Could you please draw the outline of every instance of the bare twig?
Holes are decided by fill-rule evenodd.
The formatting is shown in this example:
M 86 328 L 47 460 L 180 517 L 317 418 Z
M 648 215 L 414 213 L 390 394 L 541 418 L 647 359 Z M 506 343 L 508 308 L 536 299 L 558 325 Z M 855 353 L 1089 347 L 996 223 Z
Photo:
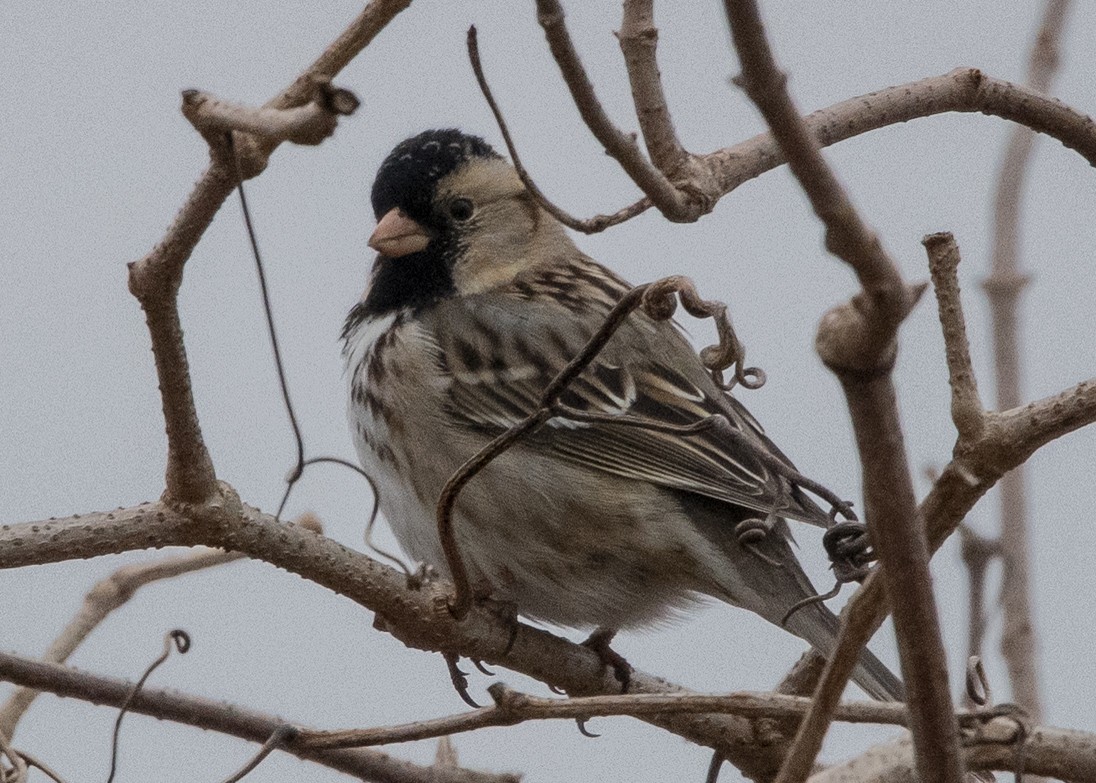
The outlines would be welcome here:
M 1019 125 L 1011 132 L 1003 158 L 994 209 L 994 244 L 991 276 L 984 282 L 990 303 L 995 359 L 997 408 L 1002 410 L 1020 405 L 1021 391 L 1018 304 L 1028 278 L 1019 271 L 1018 253 L 1021 201 L 1036 134 Z M 1043 710 L 1040 700 L 1030 591 L 1028 521 L 1024 471 L 1022 464 L 1003 478 L 999 497 L 1001 526 L 1000 540 L 1003 569 L 1001 595 L 1004 623 L 1001 648 L 1009 673 L 1014 700 L 1025 708 L 1037 723 Z M 1070 4 L 1069 0 L 1048 0 L 1030 57 L 1027 79 L 1029 88 L 1041 93 L 1048 92 L 1059 62 L 1058 44 Z
M 308 103 L 290 108 L 252 107 L 227 101 L 195 89 L 183 90 L 182 113 L 204 137 L 216 144 L 216 139 L 231 131 L 237 131 L 260 136 L 272 141 L 290 141 L 298 144 L 317 145 L 334 133 L 338 117 L 352 114 L 359 107 L 359 100 L 351 91 L 333 86 L 327 78 L 318 78 L 314 83 L 314 95 Z
M 979 113 L 1003 118 L 1053 137 L 1096 166 L 1096 126 L 1090 117 L 1033 90 L 992 77 L 975 68 L 960 68 L 946 74 L 921 79 L 858 96 L 814 112 L 802 119 L 820 148 L 881 128 L 948 112 Z M 763 133 L 738 144 L 689 159 L 688 174 L 679 184 L 711 207 L 721 198 L 745 183 L 787 162 L 772 133 Z M 653 205 L 662 210 L 664 205 L 645 198 L 611 215 L 600 215 L 587 220 L 575 218 L 554 205 L 555 214 L 570 228 L 593 234 L 638 215 Z M 697 208 L 694 216 L 671 214 L 666 217 L 685 221 L 699 219 L 706 211 Z M 508 144 L 512 157 L 515 148 Z
M 216 550 L 194 552 L 147 563 L 124 566 L 96 584 L 87 594 L 80 609 L 44 654 L 43 660 L 56 663 L 64 663 L 94 629 L 102 623 L 108 615 L 126 603 L 138 589 L 153 582 L 178 576 L 240 559 L 243 554 Z M 19 720 L 37 696 L 37 692 L 29 688 L 19 688 L 11 694 L 0 710 L 0 733 L 12 738 Z
M 129 711 L 225 734 L 256 743 L 265 743 L 286 721 L 241 707 L 167 690 L 143 689 L 129 703 Z M 458 768 L 442 769 L 417 765 L 368 749 L 322 751 L 287 745 L 281 749 L 298 757 L 377 783 L 517 783 L 517 775 L 487 773 Z M 59 664 L 36 661 L 0 652 L 0 679 L 21 683 L 27 687 L 110 707 L 122 707 L 133 688 L 129 682 L 78 671 Z
M 984 412 L 971 362 L 957 274 L 960 257 L 958 246 L 950 232 L 927 235 L 922 241 L 928 253 L 929 268 L 938 304 L 939 317 L 944 335 L 945 353 L 951 389 L 951 416 L 961 439 L 974 440 L 978 438 L 984 425 Z
M 733 693 L 725 695 L 706 695 L 689 693 L 609 695 L 560 699 L 536 697 L 513 690 L 501 683 L 494 683 L 488 688 L 495 705 L 452 716 L 390 727 L 328 731 L 302 731 L 294 744 L 304 747 L 328 749 L 381 745 L 440 737 L 489 727 L 508 726 L 534 720 L 587 718 L 595 716 L 643 716 L 678 713 L 727 713 L 753 719 L 772 718 L 799 718 L 810 704 L 807 697 L 773 693 Z M 868 723 L 908 726 L 908 712 L 901 702 L 851 702 L 839 706 L 835 714 L 836 720 L 852 723 Z M 992 711 L 963 711 L 958 718 L 965 723 L 986 721 L 998 713 Z
M 749 97 L 757 104 L 826 231 L 826 248 L 853 268 L 864 291 L 850 303 L 830 312 L 820 325 L 817 342 L 819 354 L 840 379 L 850 411 L 864 475 L 865 513 L 888 592 L 905 597 L 892 607 L 908 701 L 918 772 L 923 782 L 959 783 L 962 774 L 957 725 L 947 679 L 946 661 L 928 567 L 929 553 L 922 527 L 918 521 L 891 373 L 896 349 L 895 332 L 920 295 L 918 289 L 907 287 L 875 234 L 862 221 L 825 160 L 785 88 L 785 78 L 778 69 L 767 42 L 756 4 L 750 0 L 726 0 L 725 7 L 742 67 L 741 82 Z M 778 777 L 778 783 L 796 783 L 806 779 L 821 747 L 826 725 L 821 701 L 814 711 L 815 723 L 805 719 Z
M 646 197 L 609 215 L 598 215 L 588 219 L 576 218 L 549 200 L 536 184 L 522 163 L 516 147 L 504 118 L 487 82 L 479 53 L 477 29 L 472 25 L 467 32 L 467 46 L 470 62 L 481 91 L 495 119 L 515 169 L 526 188 L 540 206 L 565 225 L 575 230 L 587 233 L 596 233 L 628 220 L 645 211 L 652 205 Z
M 670 179 L 676 178 L 691 156 L 683 149 L 677 135 L 662 86 L 656 55 L 658 31 L 654 24 L 653 0 L 624 0 L 621 28 L 617 36 L 624 58 L 637 117 L 651 162 Z
M 657 208 L 670 220 L 681 222 L 691 222 L 712 209 L 715 200 L 702 195 L 694 189 L 680 189 L 644 157 L 633 134 L 625 134 L 614 125 L 600 104 L 571 39 L 565 23 L 565 15 L 558 0 L 537 0 L 537 19 L 544 31 L 551 52 L 557 63 L 583 120 L 610 156 L 614 158 Z
M 1089 117 L 1053 99 L 1031 89 L 992 77 L 975 68 L 959 68 L 948 73 L 890 87 L 847 100 L 805 116 L 804 121 L 818 145 L 825 147 L 874 130 L 948 112 L 979 113 L 1006 119 L 1052 137 L 1079 153 L 1091 165 L 1096 166 L 1096 123 Z M 721 197 L 746 181 L 787 162 L 771 132 L 761 134 L 733 146 L 708 154 L 702 158 L 711 168 L 717 184 L 717 195 Z
M 181 284 L 183 266 L 235 183 L 234 173 L 216 148 L 211 148 L 212 161 L 162 240 L 147 256 L 129 265 L 129 288 L 142 306 L 150 332 L 168 438 L 166 497 L 174 502 L 197 503 L 208 502 L 216 496 L 217 486 L 213 466 L 202 436 L 195 405 L 175 296 Z M 411 0 L 373 0 L 332 46 L 283 93 L 267 105 L 275 109 L 287 109 L 307 103 L 313 98 L 317 79 L 332 77 L 355 55 Z M 249 175 L 259 172 L 265 164 L 265 158 L 278 145 L 275 139 L 247 144 L 257 154 L 250 156 Z

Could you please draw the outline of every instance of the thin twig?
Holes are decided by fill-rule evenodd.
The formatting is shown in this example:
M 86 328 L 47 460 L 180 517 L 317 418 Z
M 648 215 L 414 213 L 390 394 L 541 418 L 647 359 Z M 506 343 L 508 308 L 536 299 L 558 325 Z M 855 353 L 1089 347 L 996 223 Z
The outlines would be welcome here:
M 536 697 L 510 689 L 502 683 L 495 683 L 487 688 L 496 704 L 465 713 L 402 725 L 376 728 L 329 731 L 302 731 L 295 743 L 302 747 L 329 749 L 381 745 L 441 737 L 488 727 L 509 726 L 528 721 L 615 716 L 639 717 L 658 714 L 691 713 L 734 714 L 753 719 L 772 718 L 799 718 L 809 706 L 809 698 L 775 693 L 733 693 L 725 695 L 682 694 L 637 694 L 607 695 L 561 699 Z M 901 702 L 849 702 L 839 706 L 835 714 L 836 720 L 852 723 L 868 723 L 908 726 L 908 712 Z M 991 711 L 968 710 L 960 713 L 958 719 L 966 723 L 988 720 L 998 713 Z
M 110 766 L 107 783 L 112 783 L 117 770 L 119 735 L 123 718 L 129 710 L 133 701 L 141 691 L 144 684 L 154 671 L 167 660 L 173 648 L 181 654 L 187 653 L 191 645 L 190 636 L 180 629 L 174 629 L 166 634 L 163 641 L 163 652 L 146 669 L 138 681 L 134 684 L 119 708 L 119 712 L 116 718 L 112 734 Z
M 584 122 L 609 155 L 613 157 L 662 214 L 672 221 L 691 222 L 711 210 L 715 202 L 680 189 L 644 157 L 633 134 L 625 134 L 614 125 L 598 100 L 565 25 L 565 14 L 558 0 L 537 0 L 537 19 L 543 29 L 551 52 L 571 93 L 574 102 Z
M 996 406 L 1000 411 L 1018 406 L 1021 400 L 1019 298 L 1028 280 L 1019 270 L 1019 238 L 1021 202 L 1036 134 L 1021 126 L 1013 129 L 1005 149 L 994 206 L 994 240 L 991 275 L 985 281 L 991 311 L 996 381 Z M 1008 669 L 1014 700 L 1025 708 L 1037 723 L 1042 711 L 1038 679 L 1031 599 L 1027 502 L 1024 468 L 1020 466 L 1002 479 L 999 503 L 1001 526 L 1000 540 L 1003 569 L 1000 599 L 1004 621 L 1000 646 Z M 1040 93 L 1048 92 L 1059 63 L 1059 42 L 1070 5 L 1069 0 L 1048 0 L 1030 55 L 1027 79 L 1028 87 Z
M 495 119 L 515 169 L 527 190 L 539 205 L 567 227 L 585 233 L 596 233 L 628 220 L 642 213 L 652 205 L 646 197 L 609 215 L 598 215 L 588 219 L 580 219 L 565 211 L 549 199 L 536 184 L 522 163 L 506 122 L 487 82 L 479 53 L 477 29 L 472 25 L 467 32 L 467 51 L 478 85 Z
M 207 730 L 262 744 L 287 721 L 253 711 L 241 706 L 167 690 L 144 688 L 128 704 L 129 711 Z M 499 774 L 462 769 L 441 769 L 413 764 L 370 749 L 319 751 L 289 745 L 282 748 L 287 753 L 375 783 L 517 783 L 519 775 Z M 118 708 L 128 700 L 134 686 L 126 681 L 75 670 L 62 665 L 31 660 L 0 652 L 0 679 L 95 704 Z
M 360 106 L 357 98 L 350 90 L 334 87 L 326 77 L 315 80 L 313 97 L 307 104 L 285 109 L 266 107 L 257 108 L 229 102 L 198 90 L 190 89 L 183 92 L 182 112 L 195 128 L 214 144 L 220 143 L 214 135 L 237 131 L 263 137 L 275 141 L 289 141 L 300 144 L 317 145 L 334 133 L 338 117 L 352 114 Z
M 656 54 L 658 38 L 658 31 L 654 24 L 653 0 L 624 0 L 621 29 L 617 35 L 627 71 L 637 118 L 651 162 L 670 179 L 675 178 L 691 156 L 682 147 L 676 132 L 663 89 Z
M 929 270 L 938 304 L 939 319 L 942 327 L 951 393 L 951 416 L 962 441 L 976 440 L 980 436 L 985 423 L 984 411 L 972 365 L 958 281 L 957 271 L 960 260 L 959 248 L 952 234 L 945 232 L 926 236 L 922 241 L 928 253 Z
M 148 584 L 238 560 L 244 557 L 241 553 L 217 550 L 191 552 L 150 562 L 124 566 L 96 584 L 87 594 L 80 609 L 43 655 L 43 660 L 63 664 L 96 627 L 114 611 L 128 602 L 137 590 Z M 13 738 L 18 722 L 39 693 L 31 688 L 20 688 L 12 693 L 0 709 L 0 733 Z M 309 520 L 307 524 L 317 524 Z

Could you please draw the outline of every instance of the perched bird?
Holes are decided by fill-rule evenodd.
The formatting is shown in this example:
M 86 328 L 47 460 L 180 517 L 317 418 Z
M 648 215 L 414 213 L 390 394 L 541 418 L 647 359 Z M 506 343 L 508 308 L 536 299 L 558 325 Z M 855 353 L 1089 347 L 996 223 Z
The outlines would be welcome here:
M 568 389 L 561 402 L 586 412 L 637 416 L 682 426 L 719 413 L 756 445 L 751 449 L 708 430 L 691 434 L 554 417 L 493 461 L 465 487 L 455 506 L 455 537 L 472 582 L 531 620 L 608 632 L 656 624 L 708 595 L 745 608 L 778 625 L 791 606 L 816 593 L 791 550 L 787 518 L 825 525 L 828 515 L 757 457 L 759 449 L 790 465 L 741 403 L 717 385 L 676 326 L 636 311 Z M 513 167 L 480 138 L 453 130 L 431 130 L 400 143 L 382 163 L 371 191 L 377 225 L 368 243 L 378 253 L 364 298 L 349 312 L 342 335 L 349 382 L 349 421 L 363 468 L 379 486 L 381 509 L 407 553 L 447 574 L 435 520 L 438 497 L 451 474 L 493 438 L 530 414 L 547 383 L 578 353 L 630 285 L 577 249 L 560 224 L 529 195 Z M 825 653 L 832 648 L 838 621 L 818 602 L 793 613 L 785 627 Z M 899 698 L 903 686 L 879 660 L 866 651 L 853 678 L 875 698 Z M 763 519 L 770 532 L 749 548 L 738 541 L 734 526 L 745 519 Z

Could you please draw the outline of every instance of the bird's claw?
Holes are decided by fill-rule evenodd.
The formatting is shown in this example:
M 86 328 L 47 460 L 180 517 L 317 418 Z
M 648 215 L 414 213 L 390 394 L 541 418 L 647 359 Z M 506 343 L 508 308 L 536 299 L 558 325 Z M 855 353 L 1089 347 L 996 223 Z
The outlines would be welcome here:
M 459 668 L 459 656 L 454 653 L 442 652 L 443 656 L 446 662 L 453 687 L 464 702 L 474 709 L 479 709 L 482 705 L 478 704 L 470 695 L 468 691 L 468 682 L 467 673 Z

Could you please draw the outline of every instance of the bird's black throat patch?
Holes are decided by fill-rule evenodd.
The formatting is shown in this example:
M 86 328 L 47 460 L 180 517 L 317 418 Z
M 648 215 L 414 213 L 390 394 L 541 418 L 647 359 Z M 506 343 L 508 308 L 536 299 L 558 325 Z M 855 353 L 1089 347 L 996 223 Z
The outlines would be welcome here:
M 460 238 L 450 219 L 441 214 L 435 200 L 439 181 L 471 160 L 500 157 L 485 140 L 454 129 L 442 129 L 423 132 L 398 144 L 380 166 L 371 191 L 372 208 L 378 221 L 392 209 L 398 208 L 409 217 L 434 232 L 435 237 L 425 250 L 396 258 L 378 257 L 367 297 L 352 313 L 360 311 L 362 317 L 383 315 L 404 307 L 413 311 L 429 307 L 455 292 L 452 271 L 459 249 Z
M 368 293 L 362 304 L 366 315 L 383 315 L 396 310 L 407 308 L 416 311 L 431 306 L 455 292 L 452 274 L 451 254 L 435 240 L 426 250 L 393 259 L 382 256 L 377 259 Z

